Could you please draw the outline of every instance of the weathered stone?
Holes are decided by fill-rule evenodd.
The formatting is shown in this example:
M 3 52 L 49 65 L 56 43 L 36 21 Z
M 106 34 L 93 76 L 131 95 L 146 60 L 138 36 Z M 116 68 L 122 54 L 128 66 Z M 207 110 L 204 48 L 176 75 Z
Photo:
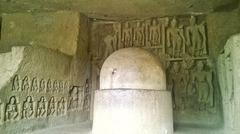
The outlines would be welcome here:
M 4 14 L 2 17 L 1 45 L 1 50 L 4 51 L 10 50 L 12 46 L 20 46 L 27 45 L 42 46 L 56 50 L 60 50 L 59 51 L 69 55 L 74 55 L 77 49 L 80 26 L 79 24 L 81 19 L 79 13 L 75 12 L 59 11 L 60 12 L 42 13 L 33 14 L 29 13 L 24 13 Z

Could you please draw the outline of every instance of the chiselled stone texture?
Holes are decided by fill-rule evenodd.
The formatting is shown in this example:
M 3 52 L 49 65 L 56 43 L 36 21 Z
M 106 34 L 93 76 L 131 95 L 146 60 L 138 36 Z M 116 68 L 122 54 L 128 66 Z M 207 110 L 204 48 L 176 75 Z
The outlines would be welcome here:
M 76 12 L 59 11 L 57 12 L 51 12 L 31 14 L 32 13 L 23 13 L 3 14 L 2 17 L 1 41 L 1 51 L 6 51 L 10 50 L 12 46 L 32 45 L 35 46 L 37 45 L 42 46 L 56 50 L 58 50 L 66 54 L 70 55 L 74 55 L 77 50 L 78 39 L 80 27 L 80 18 L 81 20 L 80 14 Z

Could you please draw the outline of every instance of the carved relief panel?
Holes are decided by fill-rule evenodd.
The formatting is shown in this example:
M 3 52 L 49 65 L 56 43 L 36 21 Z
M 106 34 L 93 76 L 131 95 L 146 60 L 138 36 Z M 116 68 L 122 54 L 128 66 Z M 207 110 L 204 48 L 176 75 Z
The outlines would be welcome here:
M 144 20 L 122 21 L 119 22 L 115 21 L 103 21 L 97 20 L 93 22 L 91 32 L 91 39 L 92 69 L 94 75 L 92 77 L 92 87 L 95 87 L 99 81 L 99 71 L 104 61 L 110 54 L 119 49 L 130 47 L 140 47 L 148 50 L 160 57 L 166 68 L 167 74 L 167 84 L 168 90 L 171 90 L 173 94 L 173 102 L 174 106 L 175 122 L 184 123 L 195 123 L 200 125 L 205 124 L 213 124 L 219 120 L 220 112 L 219 94 L 217 94 L 218 90 L 214 83 L 216 81 L 213 76 L 215 72 L 208 52 L 207 27 L 204 16 L 196 16 L 191 15 L 187 16 L 182 16 L 158 18 L 153 18 Z M 201 119 L 198 120 L 194 119 L 197 117 Z
M 64 116 L 69 112 L 74 112 L 86 110 L 83 108 L 85 107 L 89 108 L 90 103 L 88 102 L 85 103 L 85 98 L 90 98 L 85 96 L 85 92 L 89 91 L 85 89 L 85 84 L 81 86 L 75 86 L 71 85 L 69 80 L 59 80 L 48 78 L 39 78 L 34 76 L 32 77 L 26 75 L 24 76 L 16 74 L 12 79 L 11 83 L 10 92 L 8 90 L 6 96 L 1 96 L 0 101 L 0 125 L 7 123 L 16 122 L 21 120 L 25 120 L 41 118 L 42 119 L 49 118 L 53 118 L 57 117 Z

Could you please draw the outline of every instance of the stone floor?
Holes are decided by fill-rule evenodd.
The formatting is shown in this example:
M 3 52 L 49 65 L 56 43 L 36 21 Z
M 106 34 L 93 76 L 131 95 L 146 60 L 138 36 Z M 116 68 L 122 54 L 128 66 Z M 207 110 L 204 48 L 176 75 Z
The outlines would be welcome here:
M 92 123 L 89 121 L 87 122 L 85 122 L 77 124 L 69 125 L 61 126 L 53 128 L 46 129 L 33 132 L 34 133 L 26 133 L 29 134 L 91 134 Z
M 46 129 L 42 130 L 36 131 L 32 133 L 31 134 L 91 134 L 92 123 L 89 121 L 87 122 L 85 122 L 77 124 L 61 126 L 53 128 Z M 178 132 L 173 133 L 176 134 L 225 134 L 221 131 L 223 130 L 214 129 L 216 130 L 208 130 L 210 129 L 203 130 L 199 128 L 194 128 L 196 129 L 190 128 L 186 128 L 184 129 L 178 130 Z M 31 133 L 28 133 L 26 134 L 30 134 Z

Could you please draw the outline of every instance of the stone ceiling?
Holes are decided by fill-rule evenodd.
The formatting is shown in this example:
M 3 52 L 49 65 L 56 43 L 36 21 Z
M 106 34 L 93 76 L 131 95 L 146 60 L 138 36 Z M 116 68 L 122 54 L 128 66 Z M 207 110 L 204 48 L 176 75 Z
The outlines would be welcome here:
M 0 0 L 0 13 L 26 12 L 50 11 L 63 10 L 74 10 L 79 11 L 93 18 L 100 18 L 98 19 L 110 18 L 115 19 L 144 18 L 156 16 L 176 15 L 180 14 L 193 13 L 199 14 L 200 13 L 207 13 L 224 9 L 227 10 L 231 10 L 237 8 L 239 4 L 239 0 Z

